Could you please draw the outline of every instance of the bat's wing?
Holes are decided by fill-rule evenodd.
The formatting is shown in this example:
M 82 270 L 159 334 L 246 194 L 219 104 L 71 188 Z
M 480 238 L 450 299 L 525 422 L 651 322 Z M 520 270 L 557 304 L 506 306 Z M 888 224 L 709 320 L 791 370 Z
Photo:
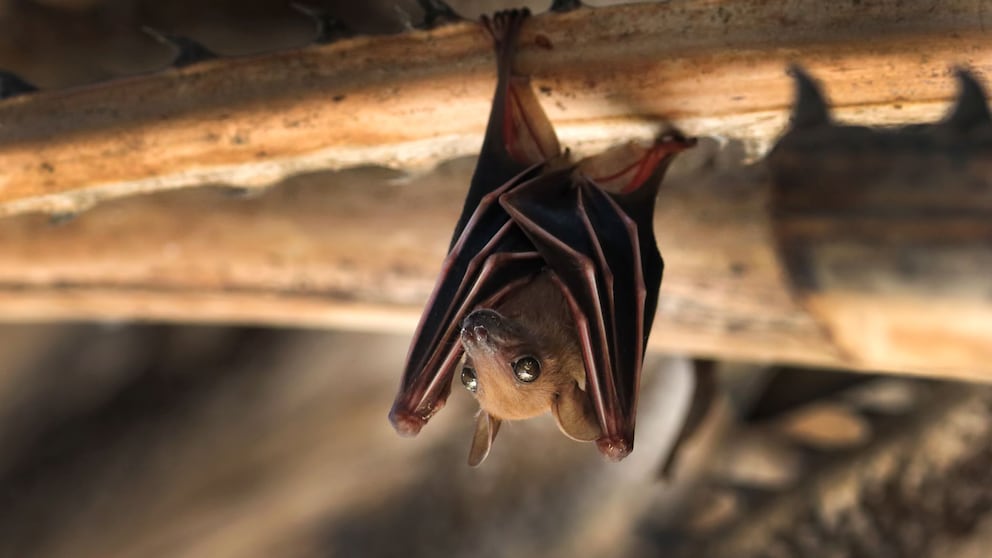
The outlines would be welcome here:
M 616 461 L 625 457 L 632 449 L 639 378 L 645 346 L 652 322 L 664 264 L 655 244 L 652 222 L 654 199 L 665 169 L 672 156 L 693 143 L 677 135 L 661 138 L 654 147 L 633 149 L 634 165 L 628 165 L 625 157 L 607 153 L 609 160 L 594 161 L 573 172 L 568 179 L 531 181 L 502 195 L 500 201 L 511 217 L 528 236 L 554 273 L 570 306 L 582 344 L 588 391 L 599 419 L 602 435 L 596 442 L 601 453 Z M 620 165 L 601 177 L 603 182 L 623 182 L 620 194 L 609 194 L 583 172 L 587 169 L 600 171 Z
M 632 262 L 639 262 L 636 226 L 610 198 L 576 174 L 573 179 L 541 184 L 536 181 L 507 194 L 501 200 L 514 221 L 524 230 L 555 274 L 573 314 L 582 345 L 588 392 L 592 398 L 603 434 L 597 442 L 601 452 L 613 459 L 622 459 L 632 448 L 637 379 L 642 349 L 642 336 L 636 333 L 643 325 L 643 302 L 646 289 L 642 273 Z M 613 259 L 624 260 L 624 265 L 613 269 L 610 264 Z M 626 341 L 628 346 L 621 348 L 621 341 Z
M 558 142 L 526 79 L 513 73 L 512 62 L 519 29 L 529 13 L 525 10 L 510 10 L 482 20 L 494 40 L 497 53 L 498 79 L 492 110 L 478 164 L 437 283 L 427 305 L 411 345 L 400 389 L 390 413 L 390 420 L 401 434 L 414 435 L 443 405 L 450 391 L 452 376 L 461 354 L 458 334 L 462 319 L 476 307 L 491 305 L 506 293 L 519 286 L 544 266 L 530 242 L 512 222 L 497 201 L 499 196 L 539 176 L 547 160 L 559 154 Z
M 492 37 L 496 51 L 498 72 L 497 85 L 483 143 L 461 216 L 455 228 L 452 240 L 452 246 L 461 234 L 474 210 L 485 196 L 534 164 L 544 163 L 559 156 L 561 152 L 557 137 L 530 86 L 529 78 L 513 73 L 512 64 L 516 49 L 516 41 L 523 23 L 530 14 L 526 9 L 499 12 L 490 18 L 483 15 L 482 25 Z
M 675 155 L 695 145 L 696 138 L 687 138 L 674 130 L 661 136 L 650 146 L 642 146 L 634 142 L 618 146 L 606 152 L 579 162 L 578 166 L 581 173 L 602 190 L 610 192 L 610 196 L 620 208 L 636 225 L 641 267 L 646 287 L 643 318 L 643 336 L 645 344 L 654 321 L 663 269 L 663 262 L 657 246 L 653 224 L 657 194 L 668 167 Z
M 536 172 L 536 168 L 522 174 L 483 198 L 445 260 L 437 283 L 419 324 L 409 351 L 401 387 L 390 413 L 390 419 L 397 430 L 404 435 L 415 435 L 430 418 L 442 407 L 449 393 L 454 370 L 461 356 L 461 346 L 458 340 L 461 320 L 477 306 L 494 304 L 506 293 L 522 284 L 540 270 L 543 265 L 540 257 L 497 202 L 498 197 Z

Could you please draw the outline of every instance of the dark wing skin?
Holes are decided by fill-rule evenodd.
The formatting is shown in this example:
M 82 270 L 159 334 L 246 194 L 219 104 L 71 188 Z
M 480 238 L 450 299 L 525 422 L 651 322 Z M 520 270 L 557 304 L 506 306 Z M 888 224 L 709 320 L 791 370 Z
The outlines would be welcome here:
M 664 264 L 653 241 L 651 212 L 625 210 L 619 202 L 581 174 L 573 173 L 570 180 L 532 181 L 504 194 L 500 200 L 513 220 L 522 228 L 554 273 L 564 292 L 577 326 L 586 370 L 587 390 L 593 401 L 603 434 L 596 442 L 600 452 L 612 460 L 620 460 L 632 451 L 639 379 L 646 342 L 652 322 Z M 643 216 L 645 223 L 636 222 L 633 216 Z
M 453 247 L 474 212 L 484 197 L 499 188 L 530 167 L 541 164 L 558 155 L 559 150 L 553 129 L 534 98 L 526 77 L 513 75 L 512 64 L 521 23 L 530 15 L 526 9 L 500 12 L 490 18 L 483 16 L 482 23 L 493 39 L 497 57 L 497 86 L 481 150 L 460 217 L 456 225 L 451 243 Z M 540 152 L 536 157 L 534 149 Z
M 437 283 L 419 324 L 409 351 L 401 386 L 390 413 L 390 420 L 399 433 L 410 436 L 416 435 L 433 414 L 442 408 L 450 392 L 451 380 L 461 354 L 458 336 L 461 320 L 476 307 L 489 305 L 545 267 L 533 247 L 498 202 L 499 196 L 539 176 L 546 160 L 542 153 L 557 156 L 557 140 L 543 112 L 533 113 L 536 102 L 525 78 L 513 75 L 511 64 L 518 31 L 528 13 L 524 10 L 511 10 L 482 21 L 495 40 L 499 76 L 492 110 L 478 164 Z
M 461 320 L 477 306 L 490 304 L 541 270 L 543 262 L 497 202 L 498 196 L 518 183 L 511 181 L 483 198 L 475 212 L 469 218 L 462 234 L 455 242 L 442 267 L 441 274 L 422 317 L 409 351 L 401 387 L 390 413 L 390 419 L 397 431 L 408 436 L 416 435 L 426 422 L 443 406 L 450 391 L 452 377 L 461 355 L 461 346 L 458 340 Z
M 602 202 L 602 194 L 580 182 L 560 180 L 540 188 L 525 185 L 501 198 L 501 202 L 516 223 L 523 229 L 554 273 L 572 312 L 579 335 L 586 371 L 587 391 L 592 397 L 603 435 L 597 442 L 601 452 L 613 459 L 620 459 L 629 452 L 633 439 L 633 410 L 639 368 L 627 365 L 631 355 L 640 352 L 640 336 L 635 340 L 635 352 L 621 351 L 617 342 L 618 322 L 631 319 L 637 305 L 628 303 L 630 297 L 643 299 L 645 288 L 641 275 L 630 269 L 611 270 L 604 253 L 616 251 L 632 253 L 637 245 L 623 224 L 611 230 L 593 231 L 587 211 Z M 602 219 L 614 227 L 623 217 L 608 206 L 599 208 Z M 636 327 L 641 327 L 642 321 L 637 319 Z M 622 323 L 620 329 L 630 329 Z

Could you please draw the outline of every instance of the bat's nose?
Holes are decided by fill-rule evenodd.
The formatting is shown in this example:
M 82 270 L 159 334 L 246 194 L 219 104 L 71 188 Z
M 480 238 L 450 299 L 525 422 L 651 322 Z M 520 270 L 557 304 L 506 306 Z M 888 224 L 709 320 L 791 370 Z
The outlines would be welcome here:
M 486 345 L 489 340 L 489 331 L 484 325 L 470 325 L 461 329 L 461 335 L 462 341 L 477 347 Z
M 475 337 L 476 341 L 483 342 L 487 340 L 489 336 L 488 331 L 484 326 L 479 325 L 474 327 L 472 331 Z
M 484 350 L 489 352 L 497 350 L 505 344 L 507 334 L 505 320 L 499 313 L 488 309 L 479 309 L 466 316 L 462 322 L 461 339 L 467 351 Z
M 488 330 L 496 328 L 500 325 L 502 318 L 499 313 L 488 309 L 480 309 L 474 311 L 464 318 L 462 324 L 462 328 L 466 330 L 474 330 L 479 327 Z

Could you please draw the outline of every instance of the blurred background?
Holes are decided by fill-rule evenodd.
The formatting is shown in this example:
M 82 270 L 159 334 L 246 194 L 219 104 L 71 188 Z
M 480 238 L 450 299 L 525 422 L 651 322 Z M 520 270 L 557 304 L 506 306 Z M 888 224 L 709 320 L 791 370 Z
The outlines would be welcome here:
M 604 462 L 592 447 L 561 437 L 550 417 L 504 427 L 487 463 L 475 470 L 465 464 L 473 427 L 474 401 L 456 386 L 448 407 L 414 440 L 399 438 L 386 421 L 410 337 L 342 331 L 124 323 L 0 325 L 0 557 L 491 556 L 978 556 L 992 537 L 992 396 L 984 385 L 781 367 L 758 363 L 704 363 L 679 355 L 649 355 L 643 381 L 636 452 L 620 465 Z M 258 53 L 306 45 L 315 26 L 281 0 L 176 1 L 122 0 L 0 0 L 0 65 L 47 90 L 76 86 L 163 69 L 174 54 L 140 30 L 146 26 L 194 38 L 223 56 Z M 310 0 L 363 34 L 400 32 L 423 17 L 416 0 L 355 2 Z M 716 366 L 721 382 L 715 406 L 667 479 L 660 470 L 684 412 L 695 366 Z M 338 180 L 387 185 L 393 175 L 378 168 L 293 178 L 295 188 Z M 424 179 L 466 184 L 473 161 L 456 161 Z M 468 18 L 512 4 L 494 1 L 450 3 Z M 527 2 L 537 12 L 548 8 L 546 2 Z

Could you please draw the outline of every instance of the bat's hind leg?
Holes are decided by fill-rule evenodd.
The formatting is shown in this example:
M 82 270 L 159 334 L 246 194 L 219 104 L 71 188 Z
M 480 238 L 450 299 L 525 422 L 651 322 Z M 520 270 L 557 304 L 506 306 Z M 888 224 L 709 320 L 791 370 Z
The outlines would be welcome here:
M 512 68 L 521 27 L 529 14 L 527 9 L 502 11 L 491 17 L 482 17 L 482 23 L 493 39 L 497 55 L 498 75 L 498 84 L 483 151 L 500 150 L 517 164 L 526 166 L 547 161 L 557 157 L 562 153 L 554 130 L 531 87 L 529 77 L 515 73 Z

